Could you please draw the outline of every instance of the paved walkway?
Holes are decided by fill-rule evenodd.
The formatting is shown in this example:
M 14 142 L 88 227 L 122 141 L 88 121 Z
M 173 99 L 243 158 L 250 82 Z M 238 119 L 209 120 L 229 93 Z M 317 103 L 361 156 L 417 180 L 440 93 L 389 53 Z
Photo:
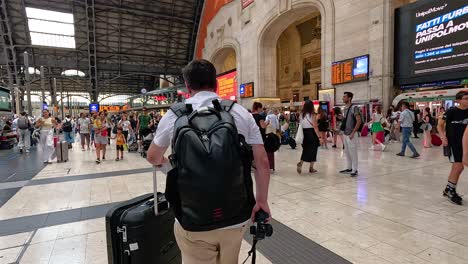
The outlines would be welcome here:
M 278 237 L 281 241 L 271 238 L 261 250 L 258 263 L 332 263 L 336 254 L 353 263 L 435 263 L 468 263 L 468 205 L 459 206 L 449 203 L 441 194 L 445 184 L 450 165 L 442 155 L 442 148 L 422 149 L 422 158 L 416 160 L 394 156 L 400 146 L 392 143 L 385 153 L 367 151 L 369 138 L 361 138 L 359 177 L 354 178 L 336 173 L 343 168 L 344 159 L 341 149 L 319 150 L 318 174 L 297 175 L 295 167 L 301 151 L 283 147 L 277 155 L 277 171 L 272 176 L 270 191 L 271 209 L 279 230 L 285 230 Z M 112 204 L 152 191 L 152 178 L 147 162 L 136 154 L 127 154 L 124 161 L 113 162 L 115 153 L 112 147 L 107 160 L 98 166 L 94 162 L 94 153 L 75 149 L 70 152 L 70 162 L 48 165 L 31 179 L 16 178 L 13 182 L 0 182 L 0 192 L 9 191 L 8 184 L 16 185 L 19 191 L 0 208 L 0 263 L 107 263 L 107 257 L 103 214 Z M 307 248 L 325 249 L 325 260 L 312 259 L 308 262 L 297 261 L 292 254 L 287 262 L 277 256 L 287 254 L 280 250 L 288 245 L 288 237 L 294 238 Z M 465 172 L 458 188 L 462 195 L 468 192 L 468 180 Z M 244 241 L 240 258 L 244 260 L 251 245 Z M 165 175 L 158 175 L 160 189 L 164 188 Z M 421 146 L 421 141 L 416 141 L 417 146 Z

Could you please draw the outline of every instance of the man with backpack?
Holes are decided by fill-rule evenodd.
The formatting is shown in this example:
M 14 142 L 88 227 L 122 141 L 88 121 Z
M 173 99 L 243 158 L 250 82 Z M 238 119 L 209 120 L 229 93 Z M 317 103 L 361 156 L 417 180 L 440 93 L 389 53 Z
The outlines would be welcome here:
M 339 172 L 341 173 L 350 174 L 351 177 L 356 177 L 358 174 L 358 149 L 359 141 L 357 135 L 362 123 L 362 119 L 360 110 L 358 106 L 352 104 L 352 100 L 354 95 L 350 92 L 345 92 L 343 97 L 343 101 L 346 105 L 344 111 L 345 116 L 342 122 L 340 130 L 343 131 L 344 137 L 344 150 L 347 162 L 347 168 Z
M 66 142 L 67 140 L 68 146 L 68 148 L 72 148 L 72 143 L 74 143 L 74 132 L 73 134 L 74 128 L 74 121 L 72 120 L 70 115 L 66 115 L 66 118 L 65 118 L 61 128 L 64 134 L 64 138 Z
M 31 141 L 31 133 L 30 129 L 31 127 L 31 123 L 26 113 L 27 112 L 22 112 L 17 120 L 17 129 L 19 137 L 18 147 L 21 153 L 22 153 L 24 148 L 26 153 L 30 153 Z
M 196 264 L 200 263 L 213 264 L 237 264 L 242 240 L 249 221 L 261 209 L 270 215 L 267 198 L 270 175 L 268 160 L 259 129 L 250 113 L 243 107 L 231 101 L 222 101 L 215 92 L 217 87 L 216 70 L 213 64 L 205 60 L 194 60 L 183 69 L 183 75 L 191 98 L 187 99 L 186 104 L 175 104 L 160 121 L 155 138 L 148 151 L 148 161 L 154 165 L 161 166 L 169 161 L 163 155 L 172 142 L 172 154 L 169 158 L 173 169 L 168 172 L 166 186 L 166 196 L 176 216 L 174 231 L 185 264 Z M 255 161 L 256 198 L 253 194 L 253 185 L 250 172 L 253 157 Z

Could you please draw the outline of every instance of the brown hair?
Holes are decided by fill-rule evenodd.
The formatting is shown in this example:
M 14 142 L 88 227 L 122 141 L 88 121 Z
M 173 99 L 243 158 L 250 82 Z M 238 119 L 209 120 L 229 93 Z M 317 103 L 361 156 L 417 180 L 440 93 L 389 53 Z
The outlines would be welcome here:
M 382 114 L 382 107 L 380 106 L 376 106 L 376 111 L 378 114 Z

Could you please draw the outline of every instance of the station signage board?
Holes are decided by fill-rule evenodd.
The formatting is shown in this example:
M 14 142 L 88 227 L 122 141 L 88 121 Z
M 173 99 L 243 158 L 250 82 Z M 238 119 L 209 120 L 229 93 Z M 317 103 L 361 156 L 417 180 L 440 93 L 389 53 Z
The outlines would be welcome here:
M 228 72 L 221 74 L 217 76 L 217 82 L 218 84 L 217 93 L 222 99 L 231 100 L 236 100 L 237 92 L 237 70 L 233 70 Z
M 93 103 L 89 104 L 89 112 L 92 113 L 96 113 L 100 111 L 100 108 L 98 103 Z
M 254 83 L 252 82 L 249 83 L 241 84 L 239 89 L 240 97 L 241 98 L 247 98 L 254 97 Z
M 351 82 L 369 80 L 369 55 L 364 55 L 357 57 L 332 63 L 332 84 L 335 85 L 347 83 Z

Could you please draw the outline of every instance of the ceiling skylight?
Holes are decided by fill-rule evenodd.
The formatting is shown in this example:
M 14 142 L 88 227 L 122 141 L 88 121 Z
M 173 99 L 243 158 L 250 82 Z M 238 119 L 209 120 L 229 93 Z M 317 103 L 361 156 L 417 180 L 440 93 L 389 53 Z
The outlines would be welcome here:
M 34 8 L 26 7 L 26 12 L 28 19 L 28 24 L 30 32 L 31 42 L 32 45 L 48 46 L 66 48 L 75 48 L 75 40 L 74 36 L 75 34 L 73 20 L 73 14 Z

